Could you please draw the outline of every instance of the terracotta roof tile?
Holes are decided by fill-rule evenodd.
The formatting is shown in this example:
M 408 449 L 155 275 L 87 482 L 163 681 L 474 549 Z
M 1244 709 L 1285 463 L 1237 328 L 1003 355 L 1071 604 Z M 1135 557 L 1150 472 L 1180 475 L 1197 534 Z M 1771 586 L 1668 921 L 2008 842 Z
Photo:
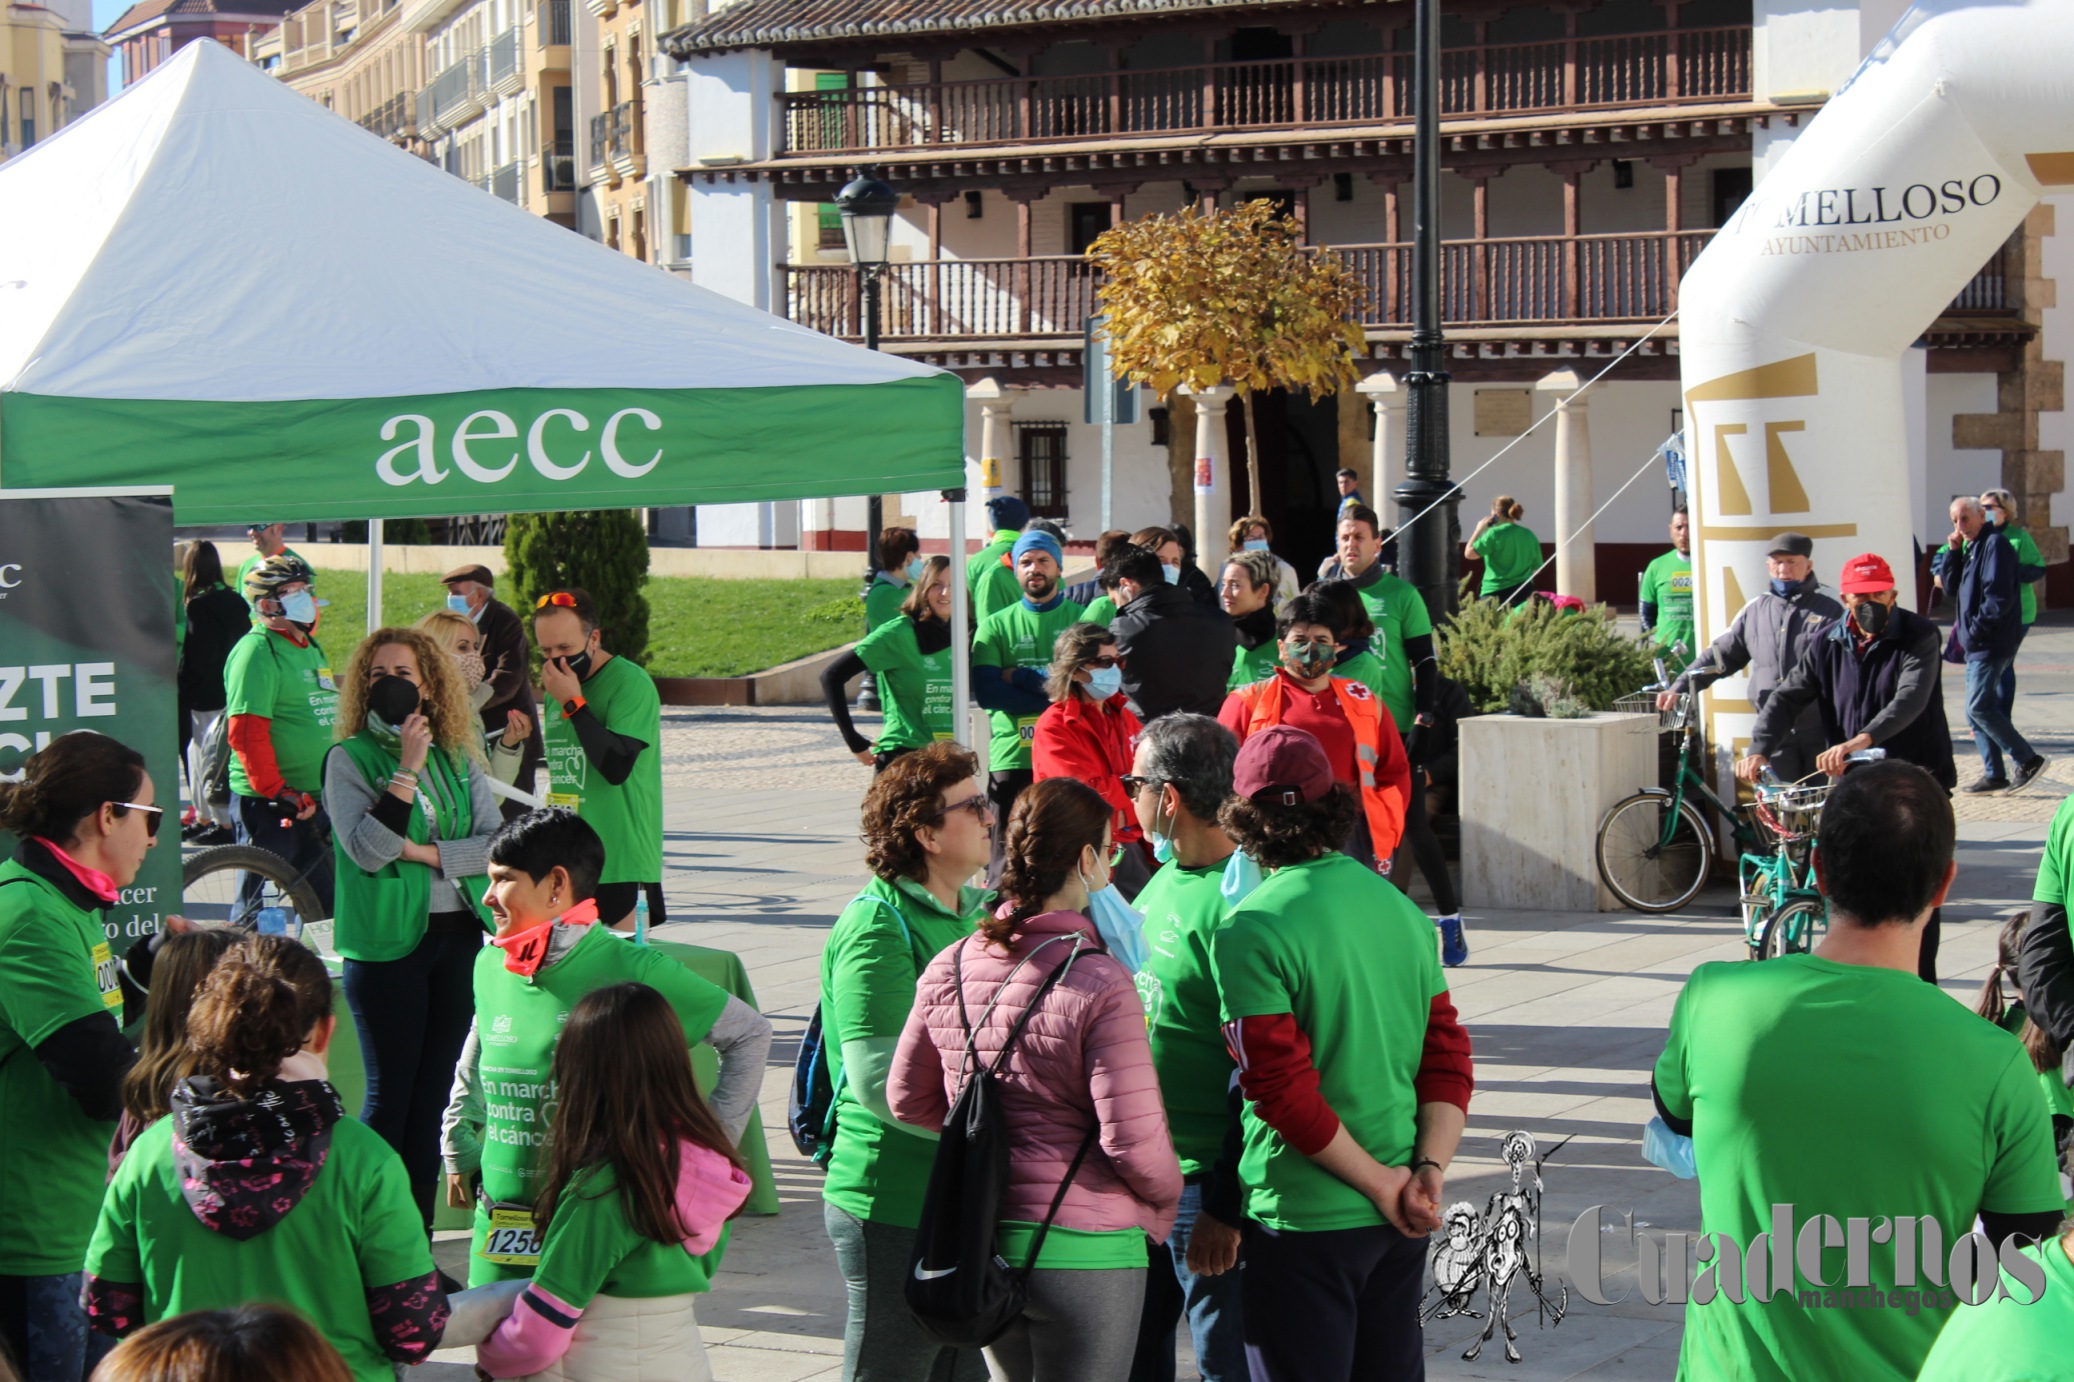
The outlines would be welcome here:
M 968 32 L 976 28 L 1017 29 L 1079 22 L 1236 9 L 1258 10 L 1303 4 L 1315 7 L 1317 0 L 743 0 L 664 37 L 663 48 L 678 57 L 749 47 L 781 47 L 819 41 Z M 1364 6 L 1385 0 L 1359 0 Z

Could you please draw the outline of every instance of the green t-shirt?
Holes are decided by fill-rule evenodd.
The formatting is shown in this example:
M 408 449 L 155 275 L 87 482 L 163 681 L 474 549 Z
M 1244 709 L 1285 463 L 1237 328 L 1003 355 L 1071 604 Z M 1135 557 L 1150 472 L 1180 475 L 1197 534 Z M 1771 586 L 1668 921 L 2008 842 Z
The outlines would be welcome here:
M 11 859 L 0 865 L 0 1167 L 13 1191 L 0 1200 L 0 1275 L 51 1276 L 80 1271 L 101 1197 L 113 1123 L 92 1121 L 35 1057 L 33 1051 L 63 1026 L 105 1011 L 123 1020 L 118 968 L 100 914 L 78 908 L 53 885 Z
M 649 747 L 640 753 L 628 778 L 616 787 L 594 771 L 558 700 L 549 696 L 541 709 L 546 761 L 550 777 L 549 804 L 572 808 L 599 833 L 607 851 L 600 884 L 662 881 L 661 705 L 654 679 L 628 659 L 614 656 L 581 685 L 588 712 L 612 732 L 643 741 Z
M 1005 562 L 1021 532 L 997 531 L 987 545 L 971 558 L 968 564 L 968 580 L 975 623 L 980 623 L 997 610 L 1014 604 L 1022 598 L 1022 592 L 1012 569 Z
M 2070 874 L 2074 874 L 2074 796 L 2063 799 L 2051 819 L 2033 890 L 2033 901 L 2066 907 L 2074 891 L 2070 889 Z
M 914 1229 L 937 1146 L 933 1140 L 888 1127 L 857 1100 L 839 1068 L 843 1042 L 899 1038 L 912 1007 L 919 976 L 935 955 L 973 932 L 991 897 L 977 888 L 963 891 L 960 913 L 953 915 L 920 885 L 904 879 L 891 883 L 874 877 L 840 915 L 826 941 L 821 962 L 820 1001 L 825 1047 L 833 1057 L 832 1080 L 836 1093 L 836 1132 L 823 1189 L 825 1199 L 856 1218 Z
M 321 794 L 323 763 L 333 743 L 338 697 L 329 657 L 313 637 L 305 646 L 270 630 L 256 629 L 239 640 L 228 657 L 225 674 L 228 716 L 253 715 L 270 720 L 269 736 L 281 777 L 290 790 L 314 795 Z M 232 754 L 228 768 L 230 787 L 239 795 L 258 796 L 238 755 Z
M 1275 870 L 1232 912 L 1212 943 L 1223 1020 L 1291 1013 L 1315 1052 L 1321 1094 L 1356 1143 L 1385 1165 L 1407 1165 L 1416 1137 L 1416 1078 L 1433 998 L 1445 990 L 1431 921 L 1401 891 L 1350 857 L 1337 853 Z M 1245 1148 L 1240 1171 L 1248 1192 L 1247 1214 L 1271 1228 L 1306 1232 L 1377 1226 L 1386 1220 L 1367 1197 L 1288 1145 L 1248 1104 L 1244 1116 Z
M 971 654 L 973 676 L 994 675 L 1000 670 L 1021 667 L 1048 670 L 1052 660 L 1054 642 L 1061 631 L 1081 619 L 1082 607 L 1063 597 L 1057 606 L 1045 612 L 1034 611 L 1021 599 L 985 618 L 978 627 Z M 1025 770 L 1032 768 L 1032 745 L 1039 713 L 1021 717 L 991 710 L 990 768 L 994 771 Z
M 1415 686 L 1413 672 L 1405 645 L 1406 640 L 1434 632 L 1430 613 L 1415 586 L 1385 571 L 1372 583 L 1356 589 L 1377 630 L 1373 641 L 1383 665 L 1381 684 L 1375 689 L 1402 733 L 1410 728 L 1415 716 Z
M 1132 904 L 1144 915 L 1148 957 L 1135 982 L 1146 1009 L 1150 1045 L 1171 1134 L 1184 1176 L 1208 1171 L 1221 1152 L 1229 1119 L 1227 1093 L 1235 1066 L 1224 1041 L 1212 951 L 1213 936 L 1225 920 L 1226 905 L 1221 889 L 1225 861 L 1202 868 L 1187 868 L 1170 861 L 1157 870 Z
M 172 1151 L 173 1119 L 161 1119 L 143 1132 L 109 1184 L 85 1270 L 114 1282 L 142 1283 L 144 1292 L 143 1320 L 151 1323 L 189 1311 L 230 1308 L 252 1301 L 282 1301 L 306 1317 L 342 1355 L 358 1382 L 394 1382 L 395 1368 L 377 1345 L 365 1291 L 429 1276 L 435 1264 L 399 1155 L 379 1135 L 349 1116 L 332 1127 L 329 1153 L 300 1203 L 275 1225 L 242 1242 L 202 1225 L 182 1195 L 182 1177 Z
M 599 1294 L 622 1299 L 648 1299 L 707 1292 L 731 1234 L 731 1223 L 724 1228 L 719 1242 L 709 1253 L 693 1257 L 681 1242 L 663 1243 L 643 1235 L 628 1218 L 612 1167 L 604 1163 L 575 1175 L 560 1198 L 554 1218 L 543 1235 L 539 1260 L 532 1277 L 538 1288 L 581 1310 Z
M 2028 1289 L 2005 1271 L 2000 1276 L 2001 1292 L 1982 1305 L 1958 1305 L 1932 1347 L 1915 1382 L 2050 1382 L 2074 1374 L 2074 1266 L 2063 1238 L 2023 1247 L 2021 1252 L 2039 1262 L 2045 1281 L 2043 1295 L 2033 1302 Z
M 1112 625 L 1118 609 L 1112 597 L 1106 594 L 1098 596 L 1086 606 L 1081 617 L 1083 622 L 1097 623 L 1106 628 Z
M 901 607 L 912 587 L 906 583 L 895 583 L 881 574 L 874 581 L 864 600 L 867 632 L 874 631 L 901 613 Z
M 1486 596 L 1512 589 L 1528 579 L 1543 562 L 1539 538 L 1523 525 L 1508 522 L 1493 525 L 1476 537 L 1472 549 L 1485 561 L 1480 592 Z
M 1139 1229 L 1106 1230 L 1076 1230 L 1053 1224 L 1045 1238 L 1037 1266 L 1044 1269 L 1107 1270 L 1142 1268 L 1146 1262 L 1146 1235 Z M 1033 1221 L 1000 1220 L 996 1226 L 996 1249 L 1009 1266 L 1020 1268 L 1028 1263 L 1030 1246 L 1039 1225 Z
M 235 587 L 241 596 L 246 596 L 249 608 L 251 604 L 250 598 L 246 594 L 245 577 L 270 555 L 301 556 L 285 545 L 278 554 L 261 554 L 255 551 L 247 556 L 238 569 Z M 253 619 L 257 622 L 256 611 Z
M 1692 1123 L 1703 1231 L 1747 1244 L 1771 1227 L 1774 1205 L 1794 1205 L 1795 1227 L 1820 1214 L 1843 1220 L 1928 1216 L 1938 1220 L 1947 1246 L 1969 1231 L 1978 1210 L 2017 1214 L 2063 1209 L 2051 1127 L 2029 1057 L 2019 1042 L 1909 972 L 1841 963 L 1814 955 L 1792 955 L 1761 964 L 1714 962 L 1696 967 L 1678 999 L 1653 1081 L 1665 1110 Z M 1918 1312 L 1804 1308 L 1790 1294 L 1769 1302 L 1714 1300 L 1687 1306 L 1679 1376 L 1694 1379 L 1913 1378 L 1949 1312 L 1929 1302 Z M 1896 1246 L 1874 1242 L 1869 1262 L 1870 1286 L 1892 1291 L 1897 1278 Z M 1844 1251 L 1826 1251 L 1824 1277 L 1842 1283 Z
M 854 650 L 867 667 L 877 674 L 884 719 L 881 734 L 874 746 L 875 752 L 917 748 L 954 737 L 952 648 L 948 643 L 933 655 L 920 652 L 914 621 L 902 616 L 875 628 Z
M 484 1105 L 481 1164 L 483 1196 L 518 1217 L 509 1221 L 523 1233 L 531 1227 L 529 1210 L 540 1189 L 541 1160 L 553 1111 L 551 1072 L 554 1047 L 569 1012 L 584 995 L 611 984 L 632 981 L 656 987 L 672 1005 L 684 1027 L 688 1046 L 703 1040 L 726 1004 L 727 994 L 658 950 L 623 939 L 602 925 L 592 925 L 567 954 L 529 979 L 506 970 L 501 949 L 484 946 L 474 968 L 475 1025 L 480 1050 L 478 1077 Z M 483 1255 L 493 1223 L 491 1211 L 477 1204 L 470 1270 L 470 1285 L 532 1274 L 532 1261 L 492 1262 Z
M 1240 646 L 1235 651 L 1233 668 L 1227 683 L 1227 690 L 1233 690 L 1272 677 L 1279 664 L 1279 644 L 1273 640 L 1268 640 L 1251 649 Z
M 1639 599 L 1656 607 L 1656 621 L 1653 627 L 1653 640 L 1658 647 L 1668 649 L 1681 642 L 1685 648 L 1685 657 L 1688 661 L 1696 650 L 1693 616 L 1693 580 L 1690 558 L 1674 549 L 1655 558 L 1644 571 Z

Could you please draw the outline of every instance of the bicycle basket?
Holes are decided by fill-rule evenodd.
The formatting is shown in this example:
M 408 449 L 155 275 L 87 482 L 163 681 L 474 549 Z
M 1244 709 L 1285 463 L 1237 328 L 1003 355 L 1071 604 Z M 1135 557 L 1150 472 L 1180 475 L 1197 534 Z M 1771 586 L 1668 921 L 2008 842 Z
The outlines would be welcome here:
M 1798 843 L 1815 838 L 1820 814 L 1831 784 L 1825 782 L 1813 785 L 1757 786 L 1753 814 L 1764 829 L 1782 843 Z
M 1655 691 L 1644 691 L 1616 698 L 1612 708 L 1615 713 L 1642 714 L 1657 715 L 1659 732 L 1671 732 L 1679 727 L 1684 710 L 1687 693 L 1681 693 L 1671 710 L 1658 711 Z

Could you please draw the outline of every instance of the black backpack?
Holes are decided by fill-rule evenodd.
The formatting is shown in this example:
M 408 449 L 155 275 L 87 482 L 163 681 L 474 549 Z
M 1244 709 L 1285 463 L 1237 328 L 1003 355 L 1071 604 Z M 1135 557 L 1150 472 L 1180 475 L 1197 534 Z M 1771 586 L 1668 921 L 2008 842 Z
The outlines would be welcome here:
M 1023 1313 L 1027 1302 L 1027 1279 L 1070 1185 L 1096 1139 L 1097 1128 L 1089 1129 L 1032 1240 L 1028 1265 L 1017 1271 L 997 1251 L 996 1219 L 1008 1175 L 1009 1132 L 1002 1117 L 995 1080 L 1047 992 L 1060 981 L 1083 950 L 1083 937 L 1056 936 L 1039 944 L 1019 962 L 1009 977 L 1055 941 L 1072 940 L 1072 951 L 1043 981 L 990 1065 L 979 1064 L 962 986 L 962 941 L 954 954 L 953 976 L 966 1043 L 961 1071 L 967 1078 L 945 1121 L 922 1206 L 906 1296 L 911 1313 L 925 1332 L 945 1345 L 975 1350 L 991 1344 Z M 982 1015 L 982 1025 L 1008 984 L 1006 979 Z
M 788 1099 L 788 1130 L 797 1152 L 825 1168 L 834 1147 L 837 1117 L 833 1068 L 841 1052 L 828 1051 L 818 1003 L 799 1044 Z M 866 892 L 855 900 L 872 902 L 895 916 L 911 951 L 914 939 L 904 916 L 898 908 Z

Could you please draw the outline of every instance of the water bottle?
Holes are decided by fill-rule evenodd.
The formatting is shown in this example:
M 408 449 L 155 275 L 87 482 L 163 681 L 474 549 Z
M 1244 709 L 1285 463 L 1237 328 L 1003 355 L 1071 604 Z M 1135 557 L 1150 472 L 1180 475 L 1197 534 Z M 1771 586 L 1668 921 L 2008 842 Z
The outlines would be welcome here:
M 259 908 L 255 914 L 255 929 L 259 935 L 284 936 L 292 934 L 294 915 L 290 909 L 272 906 Z
M 646 945 L 649 925 L 649 915 L 648 896 L 645 886 L 637 886 L 637 899 L 635 913 L 635 930 L 634 937 L 636 944 Z

